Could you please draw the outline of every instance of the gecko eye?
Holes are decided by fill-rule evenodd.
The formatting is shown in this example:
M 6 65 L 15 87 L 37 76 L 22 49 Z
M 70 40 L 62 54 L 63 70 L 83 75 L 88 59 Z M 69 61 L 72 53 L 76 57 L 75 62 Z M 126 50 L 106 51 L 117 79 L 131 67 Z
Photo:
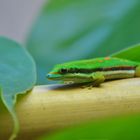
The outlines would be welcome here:
M 64 73 L 62 74 L 67 73 L 67 69 L 62 68 L 60 71 L 60 73 Z

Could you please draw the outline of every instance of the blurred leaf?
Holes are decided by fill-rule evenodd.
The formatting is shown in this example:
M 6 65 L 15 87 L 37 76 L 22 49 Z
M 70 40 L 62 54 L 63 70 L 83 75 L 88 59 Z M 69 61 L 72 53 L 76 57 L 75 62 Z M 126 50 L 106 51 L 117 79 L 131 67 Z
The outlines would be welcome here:
M 1 87 L 0 93 L 2 102 L 3 102 L 12 116 L 14 123 L 14 127 L 13 134 L 11 137 L 11 139 L 15 137 L 18 131 L 19 127 L 18 121 L 15 112 L 14 106 L 16 102 L 16 97 L 19 93 L 20 94 L 24 93 L 32 88 L 35 83 L 36 79 L 36 75 L 35 66 L 34 62 L 31 57 L 27 52 L 25 49 L 15 42 L 11 40 L 1 37 L 0 38 L 0 89 Z
M 34 26 L 30 35 L 28 39 L 27 44 L 28 49 L 35 59 L 37 64 L 38 76 L 38 83 L 41 84 L 47 83 L 45 76 L 48 71 L 50 71 L 55 64 L 73 60 L 80 59 L 90 58 L 109 55 L 131 45 L 136 44 L 140 42 L 140 27 L 139 29 L 140 21 L 140 15 L 139 17 L 140 9 L 140 0 L 50 0 L 44 7 L 37 21 Z
M 140 126 L 140 116 L 129 116 L 125 117 L 121 117 L 117 118 L 105 119 L 100 121 L 87 123 L 87 124 L 82 125 L 67 129 L 63 131 L 61 131 L 55 134 L 48 137 L 47 135 L 39 139 L 40 140 L 139 140 L 140 138 L 140 132 L 139 134 Z
M 129 59 L 129 60 L 138 61 L 140 62 L 140 44 L 136 44 L 138 45 L 135 45 L 131 47 L 130 47 L 127 49 L 125 49 L 119 52 L 115 53 L 110 56 L 112 56 L 120 58 Z

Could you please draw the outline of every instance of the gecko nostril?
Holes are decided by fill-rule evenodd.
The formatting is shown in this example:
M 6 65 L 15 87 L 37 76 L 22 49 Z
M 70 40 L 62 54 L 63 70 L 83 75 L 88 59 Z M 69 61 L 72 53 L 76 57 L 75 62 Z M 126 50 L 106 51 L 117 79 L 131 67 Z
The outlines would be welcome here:
M 47 74 L 47 78 L 50 78 L 51 76 L 51 74 Z

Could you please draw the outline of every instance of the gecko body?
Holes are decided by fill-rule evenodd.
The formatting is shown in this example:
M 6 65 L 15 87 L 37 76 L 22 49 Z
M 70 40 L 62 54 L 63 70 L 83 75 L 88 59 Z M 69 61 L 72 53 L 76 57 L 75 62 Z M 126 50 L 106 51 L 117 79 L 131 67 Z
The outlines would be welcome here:
M 140 77 L 140 63 L 133 61 L 123 59 L 112 57 L 103 57 L 99 58 L 91 59 L 84 60 L 74 61 L 56 65 L 52 70 L 47 76 L 48 79 L 53 80 L 60 80 L 65 82 L 80 83 L 84 83 L 91 82 L 93 86 L 98 86 L 102 83 L 107 80 L 111 80 L 129 78 L 136 77 Z

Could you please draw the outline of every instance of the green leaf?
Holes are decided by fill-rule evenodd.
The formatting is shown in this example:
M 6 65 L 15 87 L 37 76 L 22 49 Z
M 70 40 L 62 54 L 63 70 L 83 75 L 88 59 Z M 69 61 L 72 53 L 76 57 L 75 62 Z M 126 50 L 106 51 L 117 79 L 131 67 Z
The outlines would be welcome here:
M 119 52 L 115 53 L 110 56 L 114 56 L 115 57 L 127 59 L 140 62 L 140 44 L 136 44 L 138 45 L 135 45 L 131 47 L 130 47 L 127 49 L 125 49 Z
M 0 38 L 0 79 L 1 99 L 8 110 L 12 116 L 14 123 L 13 136 L 12 134 L 11 139 L 14 139 L 19 129 L 19 126 L 17 118 L 15 111 L 14 106 L 16 102 L 16 98 L 18 94 L 22 94 L 31 89 L 34 85 L 36 81 L 36 74 L 35 65 L 33 60 L 30 55 L 29 55 L 25 49 L 15 42 L 11 40 L 1 37 Z
M 100 121 L 95 122 L 91 122 L 83 125 L 73 127 L 57 133 L 48 137 L 48 135 L 45 136 L 39 139 L 40 140 L 139 140 L 140 138 L 140 132 L 139 134 L 140 126 L 140 118 L 139 114 L 137 117 L 136 115 L 134 116 L 120 117 L 116 118 L 104 119 Z
M 38 76 L 38 84 L 47 83 L 45 76 L 47 72 L 51 70 L 54 65 L 65 61 L 69 61 L 79 59 L 91 58 L 96 57 L 109 55 L 120 50 L 132 45 L 140 42 L 140 27 L 139 29 L 140 21 L 140 15 L 139 17 L 140 9 L 140 0 L 51 0 L 45 5 L 41 13 L 34 26 L 28 39 L 27 44 L 28 49 L 34 58 L 37 64 Z

